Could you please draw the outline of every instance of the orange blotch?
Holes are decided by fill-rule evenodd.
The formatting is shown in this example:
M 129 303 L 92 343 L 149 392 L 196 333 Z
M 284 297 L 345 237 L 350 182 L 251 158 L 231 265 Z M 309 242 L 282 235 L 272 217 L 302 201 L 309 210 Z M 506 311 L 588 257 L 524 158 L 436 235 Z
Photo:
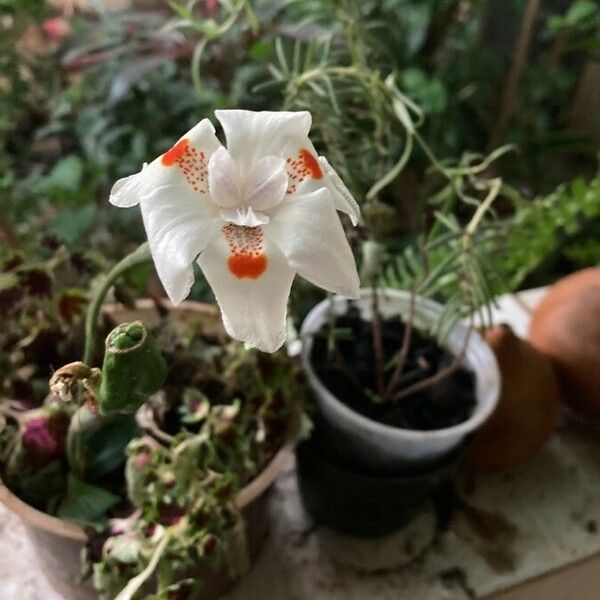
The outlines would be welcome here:
M 302 161 L 304 167 L 310 174 L 314 179 L 320 179 L 324 176 L 318 161 L 307 149 L 303 148 L 299 151 L 299 155 Z
M 162 155 L 161 161 L 163 165 L 168 166 L 173 166 L 186 152 L 189 145 L 189 141 L 186 137 L 178 142 L 170 149 Z
M 244 278 L 257 279 L 264 273 L 267 267 L 267 257 L 263 254 L 238 253 L 240 254 L 234 254 L 228 258 L 228 267 L 231 273 L 240 279 Z

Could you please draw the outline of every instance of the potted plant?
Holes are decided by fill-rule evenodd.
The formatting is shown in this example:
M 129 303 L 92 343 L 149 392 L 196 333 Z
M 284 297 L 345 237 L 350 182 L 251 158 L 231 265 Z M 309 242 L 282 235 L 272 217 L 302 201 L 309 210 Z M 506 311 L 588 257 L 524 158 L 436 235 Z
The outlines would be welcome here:
M 301 328 L 303 340 L 301 359 L 311 389 L 315 407 L 313 436 L 298 448 L 298 471 L 300 488 L 306 508 L 317 521 L 345 533 L 370 536 L 390 533 L 411 519 L 448 479 L 475 431 L 485 423 L 495 410 L 500 388 L 500 374 L 493 352 L 475 329 L 473 322 L 452 319 L 444 306 L 415 292 L 374 287 L 361 290 L 359 300 L 352 301 L 336 296 L 320 302 L 308 314 Z
M 362 221 L 352 241 L 362 261 L 361 276 L 363 287 L 356 302 L 333 296 L 312 307 L 302 324 L 302 362 L 316 407 L 312 439 L 298 447 L 299 482 L 305 505 L 317 521 L 349 533 L 374 534 L 388 533 L 404 523 L 448 476 L 449 471 L 472 433 L 493 413 L 499 394 L 499 371 L 493 354 L 475 329 L 476 324 L 491 324 L 487 306 L 506 285 L 498 260 L 507 223 L 495 213 L 496 199 L 510 200 L 518 196 L 494 173 L 495 161 L 511 149 L 504 146 L 487 155 L 466 153 L 457 161 L 440 160 L 421 134 L 426 113 L 402 91 L 396 72 L 386 72 L 365 39 L 369 37 L 358 20 L 344 20 L 335 46 L 324 43 L 321 54 L 312 43 L 297 42 L 289 55 L 281 44 L 279 65 L 273 67 L 274 79 L 284 87 L 288 107 L 318 106 L 318 133 L 361 204 Z
M 188 302 L 175 309 L 166 302 L 140 301 L 132 308 L 109 304 L 103 311 L 107 324 L 139 318 L 152 325 L 152 335 L 139 320 L 115 328 L 108 339 L 120 346 L 137 337 L 156 341 L 121 373 L 107 349 L 102 373 L 75 361 L 56 371 L 51 382 L 55 393 L 37 406 L 21 392 L 19 400 L 4 400 L 1 405 L 3 465 L 0 495 L 3 503 L 23 520 L 51 583 L 67 597 L 80 598 L 102 597 L 130 597 L 134 589 L 126 586 L 150 566 L 158 550 L 165 553 L 160 574 L 155 575 L 159 589 L 184 594 L 201 587 L 206 597 L 215 596 L 232 584 L 258 550 L 266 532 L 266 492 L 288 460 L 297 433 L 301 393 L 295 368 L 282 353 L 265 355 L 241 347 L 226 336 L 214 307 Z M 132 394 L 136 372 L 142 392 Z M 135 404 L 147 399 L 147 404 L 134 416 Z M 83 574 L 92 576 L 93 583 L 79 584 Z M 83 572 L 79 557 L 85 548 Z M 10 317 L 23 316 L 24 307 Z M 66 351 L 54 359 L 72 356 Z M 159 546 L 158 538 L 171 540 Z
M 80 549 L 86 537 L 82 525 L 87 527 L 86 562 L 100 597 L 124 600 L 142 592 L 169 595 L 215 597 L 244 569 L 263 535 L 266 521 L 262 509 L 263 495 L 278 473 L 299 429 L 297 367 L 278 350 L 285 340 L 287 299 L 295 272 L 330 290 L 357 296 L 359 275 L 336 210 L 345 211 L 356 221 L 358 208 L 327 161 L 316 153 L 308 137 L 311 120 L 308 112 L 218 111 L 229 147 L 222 146 L 210 121 L 204 119 L 169 150 L 139 172 L 114 184 L 110 202 L 119 206 L 140 205 L 149 242 L 125 258 L 94 286 L 86 314 L 84 360 L 67 363 L 52 374 L 48 399 L 33 414 L 12 403 L 5 404 L 3 434 L 5 454 L 2 494 L 5 504 L 23 516 L 53 579 L 66 581 L 72 574 L 55 560 Z M 125 273 L 152 259 L 172 305 L 159 302 L 137 305 L 134 315 L 103 306 L 108 293 Z M 229 340 L 219 326 L 215 309 L 182 303 L 194 281 L 193 263 L 198 262 L 219 303 L 225 330 L 247 346 Z M 103 355 L 99 351 L 102 315 L 120 325 L 107 332 Z

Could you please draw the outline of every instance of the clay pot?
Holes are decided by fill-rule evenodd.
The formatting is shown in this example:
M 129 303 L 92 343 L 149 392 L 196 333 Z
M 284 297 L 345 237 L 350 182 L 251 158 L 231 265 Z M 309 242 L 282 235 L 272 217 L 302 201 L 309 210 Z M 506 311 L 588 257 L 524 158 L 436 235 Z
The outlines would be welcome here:
M 41 512 L 22 501 L 0 482 L 0 502 L 21 519 L 34 546 L 44 573 L 57 592 L 70 600 L 90 600 L 98 598 L 90 582 L 80 583 L 80 555 L 87 538 L 85 531 L 78 525 Z M 235 502 L 242 514 L 243 530 L 239 534 L 245 536 L 251 561 L 256 558 L 265 538 L 268 526 L 267 503 L 268 494 L 275 480 L 292 458 L 295 445 L 295 436 L 291 435 L 264 469 L 239 492 Z M 113 319 L 120 322 L 139 319 L 151 327 L 160 321 L 155 305 L 151 300 L 137 301 L 135 310 L 117 306 L 108 307 L 105 311 Z M 203 579 L 203 599 L 210 600 L 217 598 L 233 586 L 236 580 L 230 576 L 226 568 L 214 573 L 199 565 L 197 576 Z M 214 306 L 185 301 L 175 308 L 165 301 L 162 308 L 174 312 L 175 320 L 183 326 L 190 318 L 200 315 L 216 316 L 218 312 Z
M 583 417 L 596 421 L 600 419 L 600 268 L 590 268 L 578 272 L 561 280 L 552 287 L 533 313 L 528 338 L 532 345 L 550 358 L 558 376 L 562 391 L 563 401 L 576 413 Z
M 559 422 L 561 413 L 559 384 L 550 360 L 526 341 L 521 339 L 507 326 L 500 325 L 487 330 L 484 337 L 494 352 L 499 366 L 501 377 L 501 391 L 498 405 L 491 417 L 476 434 L 468 454 L 469 460 L 475 467 L 485 469 L 498 469 L 505 468 L 522 461 L 533 455 L 552 433 Z

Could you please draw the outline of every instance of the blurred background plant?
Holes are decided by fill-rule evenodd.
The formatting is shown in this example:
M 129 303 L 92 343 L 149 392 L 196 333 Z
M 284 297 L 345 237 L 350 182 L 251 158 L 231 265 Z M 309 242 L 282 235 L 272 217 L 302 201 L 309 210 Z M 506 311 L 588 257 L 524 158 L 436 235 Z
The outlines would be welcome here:
M 468 200 L 482 201 L 496 176 L 505 181 L 493 205 L 511 237 L 503 275 L 511 285 L 545 282 L 570 269 L 598 262 L 598 212 L 580 209 L 573 194 L 569 203 L 577 223 L 538 247 L 540 255 L 511 270 L 523 248 L 518 227 L 532 227 L 532 206 L 545 205 L 545 224 L 564 222 L 564 204 L 551 199 L 564 194 L 563 181 L 577 178 L 578 195 L 598 203 L 597 187 L 586 182 L 593 174 L 600 127 L 593 117 L 600 77 L 598 73 L 600 7 L 592 0 L 509 0 L 199 0 L 166 2 L 118 0 L 2 0 L 0 78 L 0 187 L 2 247 L 28 248 L 40 231 L 51 232 L 70 248 L 85 244 L 113 257 L 121 257 L 144 237 L 137 211 L 109 211 L 106 194 L 112 182 L 164 151 L 179 134 L 220 106 L 255 109 L 306 108 L 312 112 L 317 146 L 325 152 L 363 206 L 367 228 L 378 228 L 377 236 L 393 255 L 424 246 L 415 238 L 435 220 L 443 190 L 449 185 L 459 201 L 449 209 L 461 228 L 474 216 Z M 490 164 L 484 158 L 497 147 L 513 143 L 516 150 L 492 156 Z M 475 180 L 463 168 L 484 163 Z
M 313 138 L 361 203 L 364 222 L 349 234 L 363 261 L 363 282 L 407 289 L 443 301 L 447 312 L 439 327 L 448 331 L 456 320 L 479 309 L 500 291 L 547 283 L 572 269 L 600 263 L 600 179 L 596 156 L 600 134 L 600 5 L 590 0 L 334 0 L 0 0 L 0 315 L 8 324 L 0 335 L 0 395 L 8 400 L 0 417 L 0 456 L 16 451 L 12 464 L 17 473 L 24 458 L 31 459 L 31 477 L 19 493 L 37 506 L 104 529 L 96 554 L 88 548 L 97 586 L 109 596 L 146 563 L 152 532 L 190 522 L 208 507 L 206 538 L 192 538 L 188 533 L 164 551 L 183 557 L 193 542 L 196 553 L 208 552 L 238 521 L 230 506 L 198 506 L 192 501 L 197 487 L 177 488 L 178 513 L 156 503 L 172 479 L 175 454 L 185 462 L 185 449 L 209 436 L 217 452 L 185 471 L 198 486 L 218 466 L 227 480 L 208 480 L 207 497 L 212 498 L 224 483 L 230 499 L 263 465 L 282 438 L 297 387 L 293 365 L 280 354 L 267 358 L 226 342 L 208 343 L 205 335 L 174 338 L 168 328 L 156 332 L 172 371 L 163 392 L 153 399 L 150 428 L 164 443 L 156 454 L 142 436 L 129 447 L 127 478 L 129 503 L 139 509 L 137 518 L 114 532 L 106 521 L 125 494 L 123 479 L 100 495 L 98 481 L 73 479 L 65 459 L 66 426 L 72 415 L 41 406 L 52 369 L 81 356 L 83 315 L 98 275 L 145 239 L 138 211 L 110 210 L 107 197 L 112 183 L 168 149 L 179 135 L 217 108 L 308 109 L 313 115 Z M 113 296 L 129 306 L 135 294 L 161 295 L 148 267 L 134 269 Z M 148 464 L 166 477 L 145 495 L 139 487 Z M 93 514 L 77 514 L 82 504 L 65 500 L 92 496 L 100 503 Z M 303 286 L 295 287 L 294 315 L 309 307 Z M 207 287 L 199 277 L 193 298 L 207 298 Z M 23 427 L 15 414 L 26 409 L 29 417 Z M 47 480 L 61 485 L 39 495 Z M 182 390 L 177 368 L 189 375 Z M 98 549 L 115 548 L 114 559 Z
M 102 256 L 92 250 L 87 251 L 69 250 L 52 237 L 48 236 L 39 242 L 39 250 L 35 256 L 26 258 L 22 253 L 16 251 L 0 260 L 0 316 L 5 324 L 0 334 L 0 397 L 19 401 L 31 408 L 39 406 L 48 394 L 48 380 L 53 370 L 65 363 L 78 359 L 83 351 L 83 339 L 84 317 L 88 303 L 88 288 L 107 265 Z

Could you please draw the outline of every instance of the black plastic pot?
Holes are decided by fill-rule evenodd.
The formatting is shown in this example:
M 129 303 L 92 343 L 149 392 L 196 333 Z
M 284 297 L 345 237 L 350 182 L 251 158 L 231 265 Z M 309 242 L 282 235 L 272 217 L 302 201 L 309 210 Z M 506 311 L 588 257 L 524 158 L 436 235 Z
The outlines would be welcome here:
M 299 445 L 296 452 L 298 484 L 303 505 L 316 524 L 326 526 L 340 533 L 362 537 L 373 537 L 389 535 L 410 521 L 423 507 L 448 481 L 460 465 L 468 441 L 441 462 L 428 467 L 426 471 L 387 473 L 362 471 L 342 462 L 332 451 L 330 441 L 317 422 L 311 438 Z

